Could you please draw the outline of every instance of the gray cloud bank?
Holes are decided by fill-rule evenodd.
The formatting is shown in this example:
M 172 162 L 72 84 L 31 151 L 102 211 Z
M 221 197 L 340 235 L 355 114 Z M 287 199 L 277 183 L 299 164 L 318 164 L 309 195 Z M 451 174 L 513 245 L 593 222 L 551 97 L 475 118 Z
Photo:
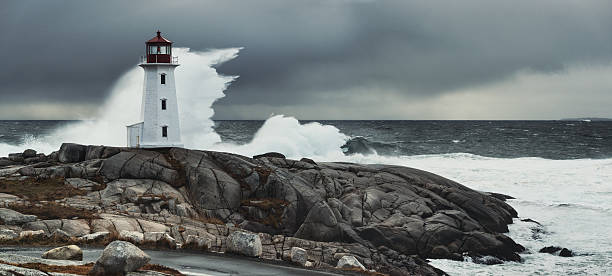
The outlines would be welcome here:
M 294 115 L 302 119 L 550 119 L 561 117 L 584 116 L 612 117 L 612 75 L 612 47 L 612 1 L 357 1 L 343 0 L 283 1 L 279 0 L 249 1 L 4 1 L 0 16 L 0 86 L 0 118 L 37 116 L 76 117 L 93 109 L 107 97 L 108 89 L 120 75 L 134 65 L 143 50 L 143 43 L 158 27 L 178 45 L 198 50 L 228 47 L 245 47 L 238 58 L 218 67 L 220 73 L 241 76 L 214 106 L 217 119 L 262 119 L 273 113 Z M 21 116 L 15 106 L 43 106 Z

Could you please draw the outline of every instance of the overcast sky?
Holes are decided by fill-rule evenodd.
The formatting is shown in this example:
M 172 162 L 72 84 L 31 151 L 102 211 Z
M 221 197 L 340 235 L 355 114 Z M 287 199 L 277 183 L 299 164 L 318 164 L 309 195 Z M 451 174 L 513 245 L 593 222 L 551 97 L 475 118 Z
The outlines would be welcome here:
M 57 1 L 3 0 L 0 11 L 0 119 L 77 119 L 89 117 L 108 96 L 109 88 L 123 73 L 133 67 L 143 50 L 143 42 L 150 38 L 158 28 L 178 46 L 201 50 L 230 47 L 244 47 L 237 58 L 217 68 L 221 74 L 241 76 L 226 92 L 227 96 L 214 104 L 217 119 L 262 119 L 274 114 L 292 115 L 302 119 L 555 119 L 569 117 L 612 117 L 612 1 L 515 0 L 509 1 L 430 1 L 324 0 L 294 1 L 281 0 L 155 1 Z

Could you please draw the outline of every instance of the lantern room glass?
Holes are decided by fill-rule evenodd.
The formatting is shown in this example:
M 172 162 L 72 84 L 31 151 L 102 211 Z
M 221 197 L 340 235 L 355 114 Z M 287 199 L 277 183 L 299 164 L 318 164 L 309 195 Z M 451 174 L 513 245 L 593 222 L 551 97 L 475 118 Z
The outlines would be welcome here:
M 150 45 L 148 50 L 148 54 L 171 54 L 170 50 L 170 46 L 164 46 Z

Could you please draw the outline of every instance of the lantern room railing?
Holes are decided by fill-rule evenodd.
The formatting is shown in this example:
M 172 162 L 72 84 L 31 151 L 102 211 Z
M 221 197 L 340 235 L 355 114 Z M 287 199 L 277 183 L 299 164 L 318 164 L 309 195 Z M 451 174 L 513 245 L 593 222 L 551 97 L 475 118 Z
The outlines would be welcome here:
M 148 56 L 141 56 L 140 58 L 140 62 L 141 64 L 145 63 L 155 63 L 174 64 L 178 64 L 178 56 L 174 56 L 170 57 L 169 63 L 167 60 L 167 56 L 163 58 L 165 60 L 163 61 L 157 62 L 158 55 L 150 55 Z

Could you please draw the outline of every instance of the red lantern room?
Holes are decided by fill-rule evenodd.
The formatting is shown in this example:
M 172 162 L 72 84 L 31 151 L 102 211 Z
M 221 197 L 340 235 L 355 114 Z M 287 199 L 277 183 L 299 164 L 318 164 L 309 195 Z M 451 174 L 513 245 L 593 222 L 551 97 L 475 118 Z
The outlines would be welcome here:
M 161 36 L 161 33 L 158 29 L 157 36 L 153 38 L 146 42 L 146 63 L 173 63 L 172 52 L 172 42 L 165 38 Z

